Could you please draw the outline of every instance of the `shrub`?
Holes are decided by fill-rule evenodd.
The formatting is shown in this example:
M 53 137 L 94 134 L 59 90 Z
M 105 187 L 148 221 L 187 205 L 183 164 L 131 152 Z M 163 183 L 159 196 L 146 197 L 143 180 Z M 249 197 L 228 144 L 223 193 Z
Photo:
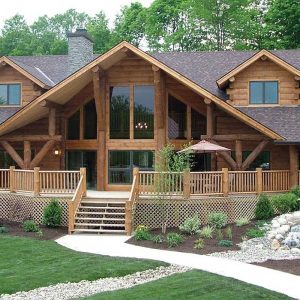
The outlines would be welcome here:
M 249 219 L 245 218 L 239 218 L 241 219 L 237 219 L 235 223 L 236 223 L 236 226 L 241 227 L 249 224 L 250 223 Z
M 184 232 L 185 233 L 189 233 L 187 234 L 193 235 L 199 232 L 200 227 L 201 223 L 199 218 L 196 214 L 194 217 L 187 218 L 181 226 L 179 226 L 180 231 Z
M 167 243 L 169 248 L 177 246 L 183 242 L 183 237 L 182 235 L 177 233 L 171 232 L 172 233 L 168 233 L 166 239 Z
M 300 186 L 296 186 L 292 187 L 292 188 L 290 192 L 296 195 L 299 200 L 300 196 Z
M 54 199 L 45 207 L 44 211 L 43 220 L 43 224 L 48 227 L 56 227 L 60 226 L 61 222 L 62 214 L 62 209 L 60 205 L 59 204 L 58 200 Z
M 273 196 L 271 199 L 271 201 L 273 205 L 278 211 L 281 214 L 287 213 L 293 211 L 297 208 L 297 201 L 298 199 L 296 195 L 292 193 L 285 193 L 287 194 L 282 194 Z
M 40 229 L 36 232 L 36 236 L 39 238 L 42 238 L 44 235 L 42 230 Z
M 149 240 L 151 239 L 151 235 L 148 227 L 144 225 L 140 225 L 138 226 L 137 227 L 135 231 L 134 230 L 133 236 L 135 240 Z
M 228 219 L 226 214 L 225 213 L 221 213 L 215 212 L 214 213 L 210 213 L 208 216 L 208 221 L 209 225 L 210 225 L 215 228 L 220 228 L 218 229 L 225 227 L 227 223 L 227 219 Z
M 214 229 L 210 226 L 209 225 L 204 227 L 199 231 L 199 233 L 200 237 L 204 238 L 208 238 L 208 239 L 212 238 L 213 233 Z
M 38 232 L 39 230 L 39 228 L 37 224 L 32 220 L 26 220 L 22 225 L 23 228 L 25 232 Z
M 163 237 L 161 235 L 157 235 L 152 237 L 152 241 L 157 244 L 159 244 L 163 243 Z
M 0 226 L 0 234 L 7 233 L 8 231 L 8 229 L 4 226 Z
M 221 229 L 217 229 L 216 233 L 216 237 L 218 240 L 222 240 L 223 238 L 223 233 Z
M 233 242 L 229 240 L 220 240 L 218 243 L 219 246 L 224 247 L 229 247 L 233 246 Z
M 256 219 L 260 220 L 271 219 L 274 214 L 274 210 L 270 201 L 267 195 L 263 194 L 261 194 L 258 201 L 256 205 L 255 213 Z
M 194 244 L 194 248 L 200 250 L 204 248 L 204 240 L 203 239 L 199 239 L 195 241 Z
M 232 239 L 233 235 L 232 229 L 230 226 L 226 228 L 225 233 L 228 239 Z
M 251 228 L 246 231 L 246 235 L 250 238 L 254 238 L 263 237 L 265 235 L 265 231 L 262 230 L 257 228 Z

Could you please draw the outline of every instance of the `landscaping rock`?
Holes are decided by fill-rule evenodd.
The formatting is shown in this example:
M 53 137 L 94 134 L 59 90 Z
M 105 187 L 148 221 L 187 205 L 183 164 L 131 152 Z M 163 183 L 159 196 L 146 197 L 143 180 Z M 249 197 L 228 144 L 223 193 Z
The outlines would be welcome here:
M 295 225 L 297 226 L 292 226 L 291 228 L 291 232 L 299 232 L 300 234 L 300 225 Z
M 276 239 L 280 241 L 284 239 L 284 236 L 280 234 L 277 234 L 275 237 Z
M 291 251 L 291 253 L 298 254 L 300 254 L 300 249 L 298 248 L 292 248 Z
M 271 249 L 274 250 L 278 250 L 280 247 L 281 246 L 280 242 L 276 239 L 274 239 L 271 244 Z

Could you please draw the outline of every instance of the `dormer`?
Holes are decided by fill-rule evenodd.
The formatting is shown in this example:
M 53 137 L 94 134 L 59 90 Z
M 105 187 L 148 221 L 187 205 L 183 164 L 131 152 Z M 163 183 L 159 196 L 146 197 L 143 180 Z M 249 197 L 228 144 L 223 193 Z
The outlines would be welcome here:
M 300 71 L 274 54 L 265 50 L 261 50 L 249 59 L 232 70 L 217 81 L 218 86 L 223 89 L 225 89 L 228 96 L 228 103 L 234 106 L 283 106 L 300 105 Z

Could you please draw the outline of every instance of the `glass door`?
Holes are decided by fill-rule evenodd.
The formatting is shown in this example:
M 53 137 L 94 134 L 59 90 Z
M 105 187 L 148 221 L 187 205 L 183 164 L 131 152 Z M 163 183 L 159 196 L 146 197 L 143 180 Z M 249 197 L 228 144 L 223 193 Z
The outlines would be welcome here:
M 96 151 L 91 151 L 73 150 L 70 150 L 66 151 L 66 164 L 67 170 L 78 170 L 82 167 L 86 168 L 87 172 L 87 188 L 90 189 L 96 189 L 97 181 L 97 162 L 96 158 L 97 156 Z

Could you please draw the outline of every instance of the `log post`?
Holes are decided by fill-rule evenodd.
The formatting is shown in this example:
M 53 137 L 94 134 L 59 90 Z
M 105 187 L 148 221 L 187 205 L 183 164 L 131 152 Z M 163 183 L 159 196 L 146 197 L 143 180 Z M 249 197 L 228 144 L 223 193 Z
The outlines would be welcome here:
M 56 109 L 54 108 L 49 108 L 49 123 L 48 130 L 49 136 L 53 136 L 55 135 L 56 127 Z
M 206 103 L 207 111 L 206 115 L 207 127 L 207 131 L 206 136 L 207 134 L 207 139 L 211 140 L 214 134 L 214 108 L 213 104 L 210 99 L 205 99 L 204 102 Z
M 256 191 L 258 195 L 262 194 L 263 190 L 263 177 L 262 168 L 256 168 Z
M 185 170 L 183 174 L 183 196 L 185 199 L 189 199 L 190 197 L 190 186 L 191 188 L 190 179 L 190 170 Z
M 242 142 L 240 140 L 236 140 L 235 147 L 235 158 L 237 166 L 237 170 L 240 170 L 242 166 L 243 161 L 242 160 Z
M 31 160 L 31 145 L 30 141 L 24 141 L 24 167 L 25 169 L 29 169 Z
M 10 166 L 9 177 L 9 189 L 11 193 L 14 193 L 15 191 L 15 178 L 14 174 L 15 176 L 14 170 L 15 172 L 15 166 Z
M 83 176 L 83 182 L 82 186 L 83 192 L 83 197 L 87 196 L 86 195 L 87 189 L 87 184 L 86 179 L 87 181 L 86 174 L 86 168 L 80 168 L 80 177 Z
M 35 167 L 34 170 L 34 196 L 39 196 L 40 194 L 41 187 L 40 180 L 40 172 L 39 174 L 40 169 L 39 167 Z
M 289 145 L 289 152 L 290 170 L 290 187 L 294 187 L 294 186 L 298 185 L 298 179 L 299 167 L 298 154 L 297 147 L 294 145 Z
M 132 212 L 132 204 L 133 206 L 132 200 L 130 200 L 125 202 L 125 230 L 127 235 L 130 236 L 132 232 L 132 217 L 133 219 Z
M 139 168 L 138 167 L 134 167 L 133 170 L 133 179 L 136 175 L 136 188 L 139 189 Z
M 223 196 L 226 197 L 227 197 L 229 193 L 229 173 L 228 168 L 222 168 L 222 180 Z

